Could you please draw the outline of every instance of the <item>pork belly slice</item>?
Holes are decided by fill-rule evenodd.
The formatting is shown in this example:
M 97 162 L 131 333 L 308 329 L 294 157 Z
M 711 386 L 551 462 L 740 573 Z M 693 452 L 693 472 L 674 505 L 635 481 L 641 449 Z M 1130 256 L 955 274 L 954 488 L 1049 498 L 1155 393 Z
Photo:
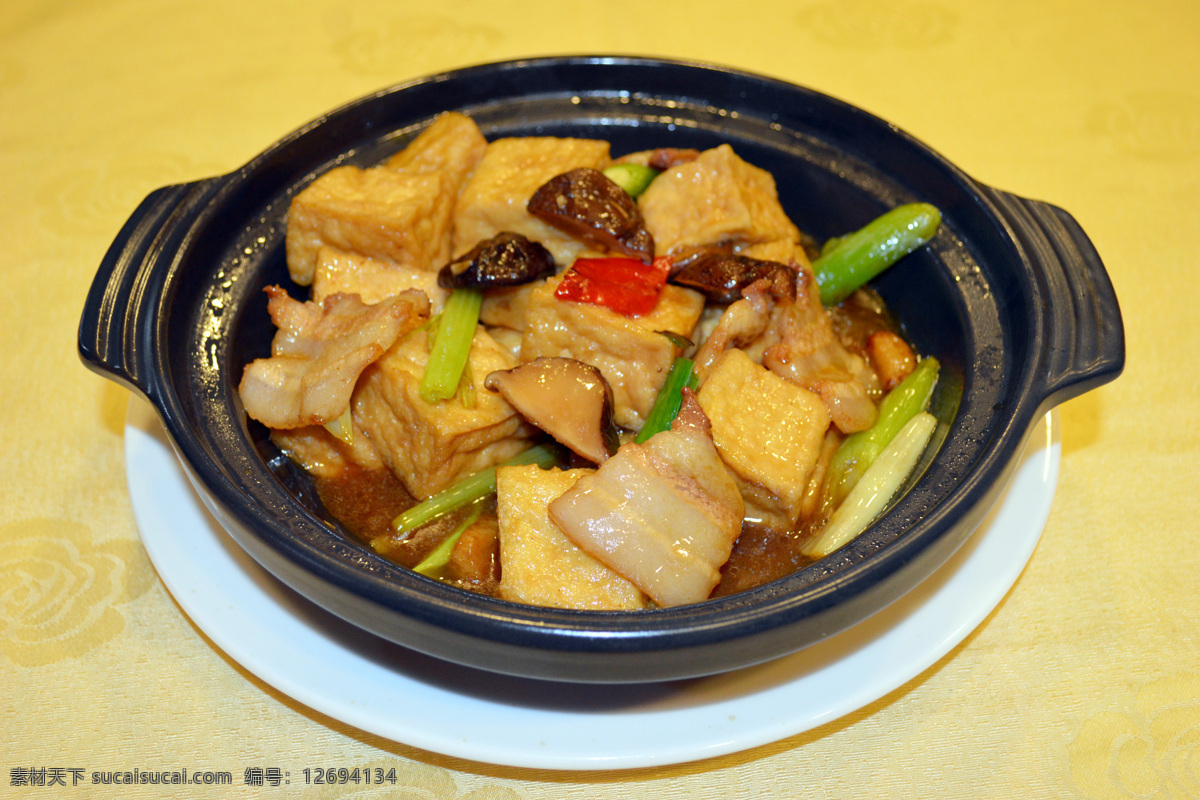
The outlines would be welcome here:
M 493 140 L 463 188 L 454 212 L 453 256 L 464 253 L 480 242 L 505 231 L 521 234 L 546 246 L 561 269 L 569 266 L 578 255 L 588 250 L 585 244 L 529 214 L 526 206 L 531 196 L 551 178 L 579 167 L 602 169 L 610 163 L 609 142 L 599 140 L 547 137 L 513 137 Z
M 846 348 L 837 337 L 829 314 L 820 301 L 816 280 L 808 269 L 797 272 L 796 302 L 780 305 L 765 338 L 774 342 L 762 350 L 762 364 L 774 373 L 819 395 L 829 411 L 833 422 L 845 435 L 870 428 L 878 417 L 875 400 L 881 393 L 880 380 L 867 360 Z
M 690 248 L 721 245 L 751 246 L 769 242 L 799 243 L 800 234 L 779 203 L 774 179 L 771 174 L 742 160 L 727 143 L 705 151 L 694 160 L 672 166 L 657 177 L 638 199 L 646 227 L 654 238 L 657 255 L 674 254 Z M 754 257 L 765 258 L 766 254 L 756 253 Z
M 438 286 L 436 272 L 415 269 L 411 266 L 378 259 L 323 246 L 318 250 L 311 290 L 312 298 L 318 302 L 335 293 L 353 293 L 369 304 L 376 303 L 410 289 L 419 289 L 430 299 L 431 313 L 440 310 L 450 292 Z
M 471 349 L 467 374 L 473 387 L 474 403 L 465 404 L 460 397 L 432 404 L 421 398 L 419 390 L 429 356 L 427 332 L 420 328 L 398 342 L 363 374 L 354 397 L 354 420 L 371 439 L 386 464 L 414 497 L 424 500 L 463 477 L 496 464 L 531 446 L 529 438 L 537 432 L 502 397 L 485 389 L 483 381 L 492 371 L 514 368 L 518 362 L 480 326 L 476 330 Z
M 562 608 L 593 610 L 635 610 L 648 606 L 647 598 L 637 587 L 576 546 L 547 516 L 547 505 L 591 471 L 584 469 L 560 470 L 556 468 L 546 470 L 530 465 L 497 468 L 497 506 L 500 529 L 501 577 L 499 587 L 500 597 L 510 601 Z
M 711 422 L 713 439 L 722 459 L 736 479 L 746 506 L 746 516 L 778 530 L 793 530 L 800 519 L 811 473 L 817 461 L 831 418 L 819 395 L 776 375 L 754 362 L 740 349 L 729 349 L 720 356 L 698 391 L 698 401 Z
M 333 294 L 319 303 L 294 301 L 281 286 L 267 286 L 268 312 L 277 328 L 270 357 L 257 359 L 246 366 L 238 390 L 247 414 L 273 429 L 290 429 L 333 422 L 348 408 L 355 385 L 363 371 L 379 358 L 402 336 L 422 324 L 429 315 L 428 299 L 418 291 L 405 292 L 379 304 L 367 305 L 353 294 Z
M 708 421 L 691 390 L 686 390 L 681 410 L 670 430 L 655 435 L 643 445 L 626 443 L 593 474 L 581 477 L 573 487 L 549 504 L 549 518 L 578 546 L 635 584 L 661 607 L 704 601 L 720 581 L 720 567 L 727 561 L 741 529 L 744 506 L 738 487 L 719 457 L 710 434 Z
M 600 305 L 560 300 L 553 295 L 563 277 L 557 275 L 529 292 L 520 360 L 528 362 L 540 357 L 568 357 L 596 366 L 612 387 L 615 402 L 614 417 L 619 426 L 633 430 L 641 429 L 674 359 L 681 351 L 661 330 L 690 338 L 704 306 L 704 296 L 697 292 L 672 285 L 665 286 L 655 309 L 649 314 L 634 318 L 626 317 Z

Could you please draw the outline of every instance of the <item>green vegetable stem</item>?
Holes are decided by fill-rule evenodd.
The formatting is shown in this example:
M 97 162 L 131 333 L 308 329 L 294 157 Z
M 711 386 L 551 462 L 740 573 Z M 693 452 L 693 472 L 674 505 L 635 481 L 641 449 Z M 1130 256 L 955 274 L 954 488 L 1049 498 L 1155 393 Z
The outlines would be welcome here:
M 685 387 L 695 389 L 698 384 L 698 379 L 694 372 L 694 361 L 678 356 L 672 364 L 664 384 L 659 393 L 643 427 L 634 440 L 637 444 L 643 443 L 657 433 L 669 429 L 680 409 L 682 401 L 681 390 Z
M 610 166 L 602 171 L 608 178 L 623 188 L 631 197 L 636 198 L 644 191 L 659 173 L 659 171 L 649 166 L 631 163 L 621 163 Z
M 454 485 L 406 510 L 393 519 L 392 526 L 394 533 L 402 537 L 425 524 L 496 492 L 496 467 L 490 467 L 463 479 Z M 537 445 L 503 462 L 499 466 L 535 464 L 545 469 L 559 462 L 559 449 L 553 445 Z
M 428 577 L 435 577 L 448 564 L 454 548 L 463 533 L 475 522 L 481 517 L 482 505 L 477 501 L 464 520 L 456 527 L 454 531 L 426 556 L 413 570 Z
M 422 398 L 428 402 L 447 400 L 455 396 L 468 360 L 482 304 L 482 290 L 458 288 L 451 292 L 431 333 L 430 355 L 419 391 Z
M 901 429 L 915 416 L 926 409 L 937 381 L 940 365 L 935 357 L 925 357 L 905 379 L 886 395 L 880 405 L 878 418 L 872 428 L 852 434 L 845 439 L 834 454 L 828 468 L 822 506 L 826 510 L 834 508 L 841 504 L 865 472 Z
M 820 255 L 813 263 L 813 271 L 819 286 L 822 303 L 827 306 L 836 305 L 901 258 L 927 243 L 935 234 L 941 222 L 939 209 L 925 203 L 913 203 L 896 207 L 872 221 L 859 230 L 840 238 L 837 244 Z

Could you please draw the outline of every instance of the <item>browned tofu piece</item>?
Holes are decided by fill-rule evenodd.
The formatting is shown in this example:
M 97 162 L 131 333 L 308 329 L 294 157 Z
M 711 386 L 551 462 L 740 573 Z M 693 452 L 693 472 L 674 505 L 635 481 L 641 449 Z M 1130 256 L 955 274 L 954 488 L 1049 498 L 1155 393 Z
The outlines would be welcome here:
M 325 297 L 339 292 L 357 294 L 366 304 L 374 304 L 408 289 L 420 289 L 429 298 L 432 313 L 440 309 L 449 293 L 437 285 L 437 272 L 416 269 L 408 265 L 386 260 L 377 259 L 328 247 L 318 249 L 312 286 L 312 299 L 320 303 Z
M 679 349 L 661 330 L 690 338 L 703 309 L 704 295 L 685 288 L 667 284 L 653 312 L 641 317 L 626 317 L 600 305 L 559 300 L 553 295 L 562 278 L 556 275 L 530 292 L 520 359 L 527 362 L 540 357 L 570 357 L 593 365 L 598 368 L 612 387 L 615 401 L 614 417 L 617 425 L 634 430 L 641 429 Z
M 500 596 L 507 600 L 535 605 L 588 610 L 629 610 L 647 607 L 647 597 L 631 583 L 577 547 L 548 517 L 548 504 L 571 488 L 580 477 L 593 471 L 587 469 L 543 470 L 535 466 L 505 466 L 497 469 L 497 506 L 500 528 L 500 559 L 501 563 Z
M 307 286 L 312 282 L 318 253 L 321 247 L 327 246 L 373 258 L 392 261 L 417 270 L 436 270 L 449 260 L 451 219 L 458 189 L 448 177 L 434 173 L 408 173 L 385 167 L 362 169 L 352 166 L 342 166 L 325 173 L 297 195 L 289 208 L 286 247 L 289 274 L 296 283 Z
M 605 141 L 547 137 L 516 137 L 499 139 L 490 143 L 484 156 L 463 188 L 454 216 L 453 254 L 458 255 L 469 250 L 479 242 L 504 231 L 519 233 L 546 246 L 560 267 L 569 266 L 577 255 L 586 251 L 585 245 L 530 215 L 525 208 L 529 199 L 540 186 L 553 177 L 578 167 L 604 168 L 609 162 L 609 143 Z
M 425 330 L 417 330 L 400 341 L 362 375 L 354 397 L 354 420 L 372 440 L 388 467 L 414 496 L 422 500 L 450 486 L 454 481 L 504 460 L 531 446 L 527 439 L 536 432 L 498 394 L 488 391 L 482 383 L 491 371 L 515 367 L 517 362 L 491 338 L 481 326 L 476 329 L 470 356 L 470 372 L 475 391 L 474 407 L 468 407 L 458 398 L 430 404 L 418 394 L 428 358 L 428 338 Z
M 753 361 L 742 350 L 732 349 L 725 352 L 716 363 L 698 392 L 698 399 L 711 424 L 712 435 L 722 459 L 739 484 L 746 506 L 746 515 L 776 529 L 790 530 L 797 524 L 809 477 L 816 463 L 830 419 L 826 406 L 816 394 L 776 375 Z
M 700 153 L 696 160 L 671 167 L 656 178 L 638 200 L 646 226 L 654 237 L 657 255 L 670 254 L 689 247 L 720 244 L 751 245 L 774 241 L 799 242 L 799 232 L 779 204 L 774 180 L 771 174 L 742 160 L 727 143 Z
M 336 478 L 352 465 L 371 470 L 385 469 L 382 458 L 369 439 L 352 423 L 352 433 L 348 441 L 337 438 L 321 425 L 313 425 L 287 430 L 271 430 L 271 439 L 285 454 L 311 474 L 326 478 Z
M 440 173 L 448 176 L 453 184 L 460 187 L 482 158 L 488 143 L 472 119 L 458 112 L 448 112 L 439 116 L 404 149 L 391 157 L 386 163 L 389 168 L 416 173 Z
M 539 284 L 535 282 L 515 286 L 490 289 L 485 292 L 480 314 L 480 321 L 487 326 L 500 326 L 517 331 L 524 331 L 530 295 Z

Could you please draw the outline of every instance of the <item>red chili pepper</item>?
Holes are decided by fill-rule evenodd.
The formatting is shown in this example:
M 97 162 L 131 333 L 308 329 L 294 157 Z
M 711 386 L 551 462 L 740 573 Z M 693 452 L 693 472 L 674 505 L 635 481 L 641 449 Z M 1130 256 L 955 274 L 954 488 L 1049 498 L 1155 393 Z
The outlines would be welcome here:
M 657 257 L 648 265 L 638 259 L 615 257 L 611 258 L 580 258 L 567 270 L 555 292 L 556 299 L 601 305 L 625 316 L 642 316 L 653 310 L 670 273 L 671 263 L 669 257 Z

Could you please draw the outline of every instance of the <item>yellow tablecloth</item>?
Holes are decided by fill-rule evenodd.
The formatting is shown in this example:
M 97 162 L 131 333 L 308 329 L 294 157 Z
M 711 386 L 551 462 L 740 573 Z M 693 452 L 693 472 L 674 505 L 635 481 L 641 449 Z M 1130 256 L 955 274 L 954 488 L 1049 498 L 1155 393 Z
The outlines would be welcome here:
M 1191 2 L 866 0 L 735 3 L 481 1 L 441 4 L 396 0 L 256 2 L 225 0 L 8 0 L 0 5 L 0 265 L 9 287 L 0 294 L 0 406 L 5 410 L 0 469 L 0 795 L 16 797 L 301 797 L 546 798 L 955 797 L 1200 798 L 1200 457 L 1196 256 L 1200 232 L 1200 5 Z M 898 124 L 986 183 L 1068 208 L 1093 239 L 1117 288 L 1128 337 L 1128 365 L 1120 380 L 1061 407 L 1062 463 L 1057 492 L 1040 544 L 1015 586 L 978 629 L 920 677 L 846 717 L 769 745 L 685 765 L 611 773 L 517 769 L 454 759 L 391 742 L 314 712 L 254 677 L 196 629 L 165 589 L 142 548 L 125 481 L 124 426 L 129 394 L 82 368 L 74 350 L 82 301 L 102 254 L 136 204 L 153 188 L 234 170 L 283 134 L 331 108 L 386 85 L 444 69 L 512 57 L 584 52 L 654 55 L 707 60 L 783 78 L 847 100 Z M 123 787 L 92 784 L 92 771 L 184 769 L 231 772 L 233 786 Z M 305 785 L 303 767 L 368 765 L 396 769 L 396 785 Z M 288 770 L 290 785 L 254 784 L 252 767 Z

